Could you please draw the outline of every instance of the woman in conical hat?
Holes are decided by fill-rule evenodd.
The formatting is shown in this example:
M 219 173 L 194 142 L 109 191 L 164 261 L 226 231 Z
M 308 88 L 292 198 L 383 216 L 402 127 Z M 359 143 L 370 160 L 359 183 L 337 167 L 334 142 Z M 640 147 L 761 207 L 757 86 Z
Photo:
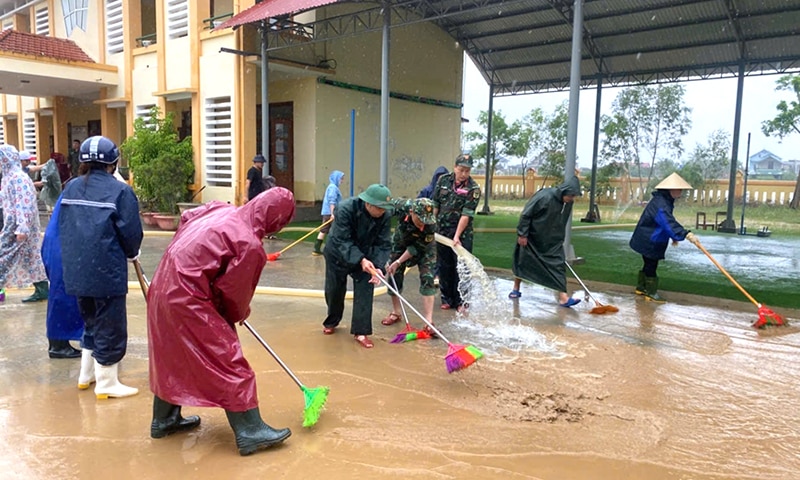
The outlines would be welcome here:
M 658 279 L 656 272 L 659 261 L 665 258 L 665 253 L 670 239 L 676 247 L 678 242 L 686 239 L 694 243 L 695 239 L 693 234 L 682 226 L 673 215 L 674 201 L 682 196 L 684 190 L 690 190 L 694 188 L 677 173 L 672 173 L 658 184 L 642 214 L 634 231 L 629 244 L 633 250 L 642 255 L 643 261 L 643 267 L 638 274 L 638 281 L 635 291 L 636 295 L 644 295 L 646 300 L 662 303 L 666 301 L 658 293 Z

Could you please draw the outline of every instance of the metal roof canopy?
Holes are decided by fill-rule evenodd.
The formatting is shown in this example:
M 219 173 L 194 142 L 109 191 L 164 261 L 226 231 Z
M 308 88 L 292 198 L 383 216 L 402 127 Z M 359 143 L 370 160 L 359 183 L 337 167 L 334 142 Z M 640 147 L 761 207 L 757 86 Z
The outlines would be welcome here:
M 779 73 L 800 69 L 800 0 L 383 0 L 379 2 L 308 0 L 266 0 L 248 10 L 282 12 L 263 33 L 264 53 L 369 32 L 383 31 L 386 40 L 388 28 L 432 21 L 461 44 L 475 63 L 490 87 L 490 112 L 493 97 L 570 89 L 570 131 L 568 135 L 566 174 L 574 167 L 574 147 L 577 123 L 577 93 L 580 87 L 607 85 L 616 86 L 728 77 L 738 77 L 732 158 L 738 158 L 738 135 L 740 127 L 742 84 L 745 75 Z M 334 3 L 365 6 L 360 10 L 300 25 L 292 21 L 290 15 Z M 726 231 L 736 233 L 732 216 L 734 183 L 730 182 Z M 732 162 L 731 179 L 735 177 L 736 162 Z M 596 153 L 593 162 L 593 184 L 596 165 Z
M 744 62 L 746 75 L 784 72 L 800 68 L 800 0 L 584 0 L 581 81 L 583 87 L 595 85 L 600 76 L 605 86 L 614 86 L 736 76 L 740 63 Z M 391 28 L 422 22 L 434 22 L 463 46 L 497 96 L 564 90 L 569 87 L 572 34 L 573 0 L 384 0 L 391 10 Z M 326 4 L 342 3 L 364 6 L 361 10 L 304 24 L 277 21 L 270 26 L 268 52 L 368 32 L 379 32 L 383 27 L 383 5 L 372 2 L 335 2 L 323 0 L 267 0 L 248 9 L 294 14 Z

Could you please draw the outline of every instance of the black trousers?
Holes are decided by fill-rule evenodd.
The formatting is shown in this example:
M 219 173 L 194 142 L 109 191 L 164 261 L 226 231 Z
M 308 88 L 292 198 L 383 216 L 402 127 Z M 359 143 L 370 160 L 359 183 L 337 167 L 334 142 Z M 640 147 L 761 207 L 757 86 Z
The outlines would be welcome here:
M 127 329 L 126 295 L 109 297 L 78 297 L 77 300 L 80 313 L 85 323 L 84 335 L 81 343 L 82 347 L 93 351 L 93 355 L 97 362 L 105 366 L 116 364 L 125 356 L 128 336 Z
M 642 271 L 645 275 L 645 277 L 656 277 L 656 271 L 658 266 L 659 260 L 643 256 L 642 255 L 643 261 L 643 266 Z
M 455 309 L 463 304 L 463 300 L 459 291 L 459 284 L 460 282 L 457 270 L 457 255 L 451 247 L 437 243 L 437 254 L 439 265 L 439 283 L 442 303 L 450 306 Z M 461 239 L 462 245 L 467 251 L 472 252 L 473 245 L 472 236 Z
M 349 275 L 353 280 L 353 309 L 350 333 L 354 335 L 372 335 L 372 316 L 374 285 L 369 282 L 371 275 L 365 273 L 358 267 L 354 269 L 348 269 L 336 264 L 325 253 L 326 265 L 325 288 L 325 298 L 327 306 L 327 316 L 323 323 L 323 327 L 337 327 L 343 318 L 345 297 L 347 292 L 347 279 Z

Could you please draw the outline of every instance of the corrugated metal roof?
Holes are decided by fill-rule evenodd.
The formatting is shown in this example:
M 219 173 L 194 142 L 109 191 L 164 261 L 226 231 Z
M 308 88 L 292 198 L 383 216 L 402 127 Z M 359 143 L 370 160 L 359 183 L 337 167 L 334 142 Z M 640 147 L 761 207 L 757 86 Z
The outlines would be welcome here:
M 336 2 L 338 0 L 265 0 L 235 15 L 214 29 L 217 30 L 236 27 L 250 23 L 259 22 L 264 19 L 299 13 L 305 11 Z
M 4 31 L 0 32 L 0 52 L 6 52 L 32 56 L 38 58 L 48 58 L 67 61 L 75 61 L 95 63 L 93 59 L 86 54 L 75 42 L 67 39 L 62 39 L 41 35 L 37 35 L 8 29 Z
M 675 81 L 688 79 L 735 75 L 741 62 L 748 73 L 779 72 L 800 69 L 800 0 L 584 0 L 584 26 L 582 52 L 582 85 L 595 85 L 599 78 L 611 85 Z M 427 20 L 435 23 L 461 44 L 498 95 L 565 89 L 569 87 L 572 37 L 572 0 L 387 0 L 392 14 L 392 28 Z M 297 29 L 296 25 L 274 28 L 269 33 L 271 51 L 363 33 L 381 31 L 383 6 L 374 2 L 323 0 L 267 0 L 235 16 L 219 28 L 258 21 L 264 18 L 303 11 L 340 2 L 347 7 L 329 9 L 310 23 L 303 25 L 305 34 L 301 38 L 282 29 Z

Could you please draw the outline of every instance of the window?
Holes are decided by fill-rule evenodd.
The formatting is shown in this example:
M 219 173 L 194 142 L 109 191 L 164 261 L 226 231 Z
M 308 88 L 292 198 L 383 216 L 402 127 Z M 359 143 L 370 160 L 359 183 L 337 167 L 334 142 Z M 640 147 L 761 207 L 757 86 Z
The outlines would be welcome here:
M 26 150 L 32 155 L 36 156 L 36 123 L 35 118 L 29 117 L 23 119 L 23 134 L 24 150 Z
M 35 33 L 39 35 L 49 35 L 49 11 L 48 7 L 46 3 L 40 4 L 35 7 Z
M 4 144 L 5 142 L 4 123 L 4 122 L 1 118 L 0 121 L 0 144 Z
M 155 104 L 147 104 L 145 105 L 139 105 L 136 107 L 135 114 L 136 118 L 141 118 L 145 124 L 152 125 L 152 115 L 151 117 L 152 110 L 155 106 Z
M 88 0 L 61 0 L 67 36 L 68 38 L 70 36 L 74 28 L 79 28 L 85 31 L 87 30 L 87 20 Z
M 168 0 L 165 2 L 167 23 L 168 38 L 180 38 L 188 35 L 188 0 Z
M 108 54 L 121 53 L 124 49 L 123 26 L 123 15 L 122 0 L 106 0 L 106 7 L 105 11 L 106 23 L 106 50 Z
M 233 177 L 232 135 L 231 102 L 230 97 L 206 98 L 204 109 L 204 129 L 205 133 L 204 156 L 205 184 L 210 186 L 227 187 L 232 186 Z

